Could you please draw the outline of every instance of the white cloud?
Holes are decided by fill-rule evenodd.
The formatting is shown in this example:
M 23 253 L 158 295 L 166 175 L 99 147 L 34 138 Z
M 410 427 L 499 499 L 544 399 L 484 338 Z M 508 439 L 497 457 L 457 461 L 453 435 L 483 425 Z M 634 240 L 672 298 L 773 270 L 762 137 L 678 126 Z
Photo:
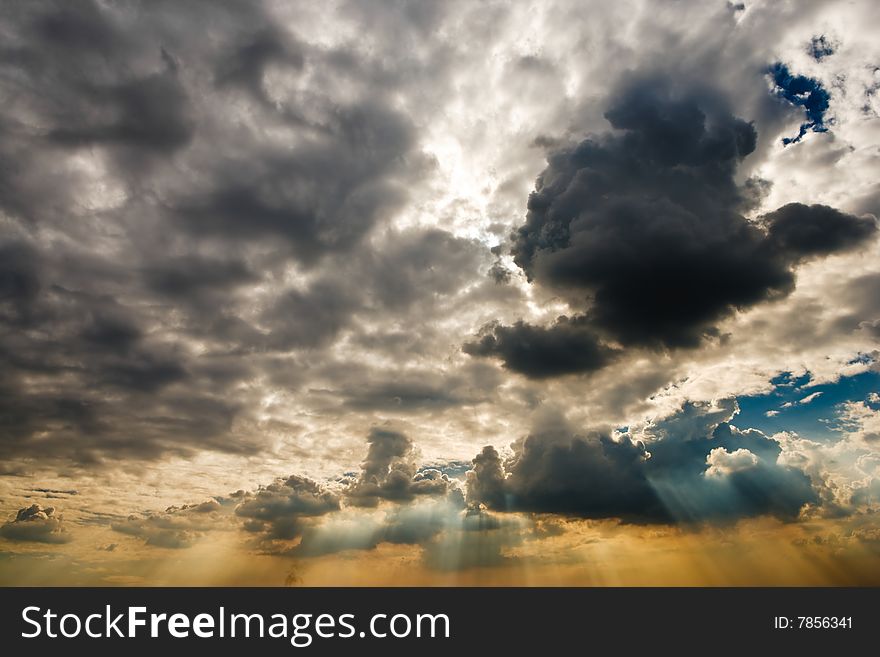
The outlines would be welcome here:
M 758 457 L 747 449 L 740 448 L 730 452 L 723 447 L 719 447 L 711 450 L 706 459 L 708 467 L 705 473 L 706 476 L 724 476 L 754 468 L 758 463 Z
M 821 391 L 819 392 L 812 393 L 803 398 L 798 401 L 798 404 L 805 405 L 810 403 L 822 395 L 823 394 Z

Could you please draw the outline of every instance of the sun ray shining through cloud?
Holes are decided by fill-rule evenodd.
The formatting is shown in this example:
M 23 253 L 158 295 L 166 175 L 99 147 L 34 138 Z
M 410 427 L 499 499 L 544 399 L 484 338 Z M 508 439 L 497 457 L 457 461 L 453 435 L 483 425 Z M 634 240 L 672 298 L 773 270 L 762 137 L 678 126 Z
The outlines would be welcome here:
M 0 583 L 11 585 L 880 585 L 880 92 L 879 13 L 871 0 L 797 3 L 504 1 L 155 2 L 89 0 L 72 4 L 37 1 L 0 7 L 0 560 Z

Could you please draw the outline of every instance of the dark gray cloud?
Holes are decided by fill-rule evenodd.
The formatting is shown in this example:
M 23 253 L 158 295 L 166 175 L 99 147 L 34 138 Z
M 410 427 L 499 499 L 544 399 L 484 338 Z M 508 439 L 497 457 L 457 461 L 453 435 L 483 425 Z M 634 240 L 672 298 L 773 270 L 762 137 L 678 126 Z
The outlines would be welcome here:
M 467 497 L 474 503 L 482 503 L 494 508 L 505 508 L 507 504 L 505 497 L 506 476 L 503 460 L 496 449 L 492 446 L 486 446 L 472 460 L 473 467 L 467 474 Z
M 410 367 L 402 373 L 395 368 L 372 369 L 345 367 L 348 374 L 347 380 L 340 382 L 333 396 L 340 401 L 330 406 L 365 412 L 373 411 L 395 413 L 404 415 L 441 413 L 451 408 L 481 405 L 490 401 L 492 392 L 501 382 L 501 377 L 496 369 L 485 363 L 475 362 L 468 364 L 453 372 L 431 367 Z M 377 353 L 395 358 L 403 358 L 422 347 L 424 337 L 407 333 L 399 336 L 390 336 L 390 345 L 383 340 L 371 339 L 363 346 Z M 329 376 L 334 378 L 340 374 L 334 368 L 327 372 Z
M 280 62 L 297 70 L 304 66 L 305 60 L 299 43 L 270 26 L 247 35 L 228 53 L 222 58 L 215 71 L 215 84 L 221 88 L 227 86 L 240 88 L 250 93 L 260 102 L 270 106 L 274 104 L 264 85 L 264 77 L 272 62 Z
M 514 455 L 504 462 L 494 448 L 486 447 L 474 460 L 474 468 L 468 476 L 468 501 L 501 510 L 558 513 L 587 518 L 620 518 L 633 522 L 685 523 L 729 520 L 767 514 L 789 519 L 795 519 L 804 505 L 819 501 L 809 479 L 802 471 L 776 464 L 781 448 L 778 443 L 756 430 L 741 431 L 728 424 L 736 409 L 733 403 L 714 409 L 688 404 L 678 413 L 653 427 L 647 443 L 625 434 L 614 437 L 601 434 L 576 435 L 567 429 L 555 428 L 533 433 L 514 446 Z
M 276 539 L 287 540 L 301 535 L 304 527 L 304 519 L 317 517 L 340 509 L 340 498 L 339 494 L 310 479 L 296 475 L 292 475 L 286 479 L 277 481 L 256 491 L 238 504 L 235 509 L 236 515 L 247 520 L 245 527 L 248 531 L 259 532 L 267 539 L 272 540 Z
M 790 203 L 761 217 L 768 227 L 768 239 L 780 252 L 796 259 L 815 257 L 845 251 L 861 245 L 877 232 L 877 220 L 870 215 L 859 218 L 824 205 L 805 205 L 798 203 Z
M 485 448 L 474 462 L 475 468 L 468 481 L 468 502 L 483 503 L 495 509 L 515 511 L 549 512 L 595 518 L 621 517 L 632 520 L 652 519 L 665 521 L 669 519 L 643 471 L 643 463 L 648 458 L 644 445 L 634 443 L 626 438 L 617 443 L 607 436 L 598 435 L 578 436 L 562 431 L 529 434 L 516 449 L 514 457 L 503 465 L 505 478 L 499 476 L 500 459 L 492 448 Z
M 258 146 L 247 152 L 238 152 L 227 160 L 217 163 L 209 188 L 196 196 L 177 200 L 176 209 L 182 227 L 193 234 L 232 240 L 282 239 L 303 262 L 311 263 L 326 253 L 351 249 L 382 218 L 391 214 L 404 199 L 402 191 L 388 180 L 413 144 L 412 130 L 404 117 L 378 102 L 370 100 L 362 106 L 339 109 L 326 133 L 292 153 L 287 149 Z
M 64 459 L 91 466 L 124 458 L 153 459 L 169 453 L 188 454 L 204 449 L 253 454 L 264 441 L 252 428 L 255 381 L 295 389 L 310 365 L 290 352 L 303 352 L 321 362 L 320 353 L 345 337 L 365 343 L 385 329 L 389 316 L 418 312 L 424 321 L 474 277 L 488 256 L 481 244 L 438 229 L 391 230 L 388 226 L 416 180 L 433 165 L 421 152 L 413 120 L 393 98 L 407 77 L 381 55 L 360 52 L 354 43 L 310 43 L 263 3 L 107 3 L 85 2 L 62 6 L 44 1 L 2 7 L 0 18 L 8 34 L 0 60 L 0 87 L 7 102 L 0 114 L 0 203 L 5 219 L 0 244 L 0 390 L 0 453 L 5 457 Z M 339 389 L 348 379 L 336 373 L 326 385 L 362 412 L 394 403 L 449 407 L 461 398 L 434 385 L 402 390 L 380 381 L 362 395 Z M 422 30 L 442 17 L 439 7 L 423 16 L 415 9 L 408 29 Z M 409 330 L 409 342 L 429 339 Z
M 215 303 L 232 290 L 239 286 L 258 281 L 259 277 L 255 272 L 251 271 L 246 263 L 239 260 L 191 255 L 185 257 L 158 258 L 145 264 L 142 273 L 147 288 L 163 299 L 181 300 L 204 307 L 211 303 Z
M 569 318 L 561 315 L 551 327 L 534 326 L 520 321 L 508 327 L 497 323 L 485 326 L 477 340 L 464 344 L 463 351 L 473 356 L 496 357 L 503 361 L 506 368 L 536 379 L 575 373 L 589 372 L 603 368 L 612 361 L 617 351 L 603 344 L 585 317 Z
M 536 378 L 599 369 L 611 359 L 605 343 L 665 348 L 698 346 L 705 336 L 717 334 L 717 323 L 729 314 L 790 293 L 795 285 L 794 266 L 803 259 L 843 251 L 863 243 L 877 231 L 874 218 L 858 218 L 824 206 L 788 205 L 763 217 L 763 224 L 746 220 L 741 211 L 753 203 L 753 186 L 738 187 L 735 177 L 739 163 L 756 148 L 755 126 L 732 115 L 722 99 L 705 90 L 681 89 L 664 76 L 639 76 L 624 83 L 605 114 L 615 132 L 588 138 L 578 144 L 553 150 L 529 200 L 526 221 L 514 234 L 513 258 L 532 282 L 563 293 L 575 304 L 586 306 L 583 314 L 546 328 L 524 324 L 487 326 L 482 337 L 464 348 L 473 355 L 500 357 L 508 368 Z
M 381 500 L 400 502 L 406 502 L 424 494 L 430 496 L 445 495 L 451 488 L 451 481 L 447 475 L 436 469 L 419 469 L 416 460 L 412 441 L 405 435 L 396 431 L 373 427 L 367 439 L 368 451 L 358 477 L 346 491 L 346 499 L 352 505 L 369 507 L 378 505 Z
M 14 519 L 0 526 L 0 536 L 9 540 L 18 541 L 58 544 L 69 542 L 72 538 L 63 523 L 62 517 L 57 513 L 54 507 L 44 507 L 39 504 L 34 504 L 29 507 L 20 509 Z

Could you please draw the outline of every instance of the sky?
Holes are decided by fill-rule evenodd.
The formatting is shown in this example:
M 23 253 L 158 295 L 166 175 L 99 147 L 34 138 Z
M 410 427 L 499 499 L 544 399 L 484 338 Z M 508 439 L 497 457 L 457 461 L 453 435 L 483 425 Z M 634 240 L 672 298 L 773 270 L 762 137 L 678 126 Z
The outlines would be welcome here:
M 648 2 L 502 1 L 154 2 L 3 3 L 0 17 L 0 585 L 880 585 L 880 258 L 880 5 L 867 1 Z

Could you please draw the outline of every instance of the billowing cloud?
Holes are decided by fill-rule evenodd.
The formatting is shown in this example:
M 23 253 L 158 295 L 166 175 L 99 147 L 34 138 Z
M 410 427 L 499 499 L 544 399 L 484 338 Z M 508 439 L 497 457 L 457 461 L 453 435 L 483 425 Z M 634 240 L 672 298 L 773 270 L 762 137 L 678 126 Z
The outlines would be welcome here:
M 303 519 L 316 517 L 338 510 L 340 506 L 340 497 L 337 493 L 307 478 L 291 474 L 287 479 L 277 481 L 249 495 L 235 507 L 235 515 L 247 520 L 245 527 L 248 531 L 260 532 L 270 539 L 291 539 L 301 535 L 303 528 Z
M 403 502 L 411 500 L 420 495 L 444 495 L 453 487 L 447 475 L 434 468 L 419 469 L 415 459 L 412 441 L 404 434 L 389 429 L 373 428 L 367 438 L 368 452 L 362 466 L 361 473 L 346 491 L 347 501 L 357 506 L 376 506 L 380 500 Z
M 877 232 L 876 219 L 870 216 L 859 218 L 822 205 L 807 206 L 797 203 L 791 203 L 763 216 L 762 219 L 768 227 L 768 239 L 775 249 L 793 259 L 802 259 L 825 255 L 846 250 L 862 244 Z
M 502 479 L 497 476 L 497 453 L 485 448 L 475 461 L 476 468 L 468 486 L 469 501 L 487 504 L 499 509 L 558 513 L 597 518 L 624 517 L 629 519 L 647 517 L 667 519 L 657 497 L 643 473 L 641 463 L 650 457 L 643 446 L 626 439 L 617 442 L 603 435 L 580 436 L 557 431 L 529 435 L 516 450 L 512 459 L 503 465 L 508 475 Z
M 835 429 L 835 436 L 829 440 L 817 440 L 791 432 L 782 432 L 775 437 L 783 447 L 779 462 L 803 471 L 812 479 L 821 503 L 814 508 L 814 515 L 828 517 L 871 514 L 876 512 L 880 487 L 880 411 L 877 407 L 876 393 L 871 393 L 865 401 L 849 401 L 838 405 L 828 423 Z
M 603 368 L 613 360 L 616 350 L 603 344 L 584 317 L 571 318 L 562 315 L 548 328 L 536 326 L 520 321 L 510 326 L 505 326 L 498 323 L 486 325 L 477 340 L 464 344 L 463 351 L 473 356 L 501 358 L 506 368 L 535 379 L 539 379 L 573 373 L 589 372 Z
M 724 447 L 718 447 L 712 449 L 707 456 L 706 461 L 708 467 L 705 473 L 708 476 L 721 476 L 728 475 L 750 469 L 758 465 L 758 458 L 751 452 L 748 449 L 740 448 L 732 452 L 727 451 Z
M 44 507 L 39 504 L 34 504 L 29 507 L 20 509 L 14 519 L 0 526 L 0 536 L 8 540 L 54 544 L 61 544 L 69 542 L 72 537 L 63 523 L 62 516 L 56 513 L 55 507 Z
M 680 89 L 667 79 L 643 76 L 627 81 L 604 115 L 616 131 L 552 151 L 529 199 L 526 223 L 515 232 L 512 254 L 531 282 L 562 292 L 576 305 L 587 305 L 583 315 L 562 319 L 548 328 L 524 324 L 487 326 L 479 340 L 465 345 L 467 354 L 498 357 L 512 370 L 534 377 L 597 370 L 609 362 L 611 349 L 599 341 L 651 347 L 696 347 L 707 336 L 718 335 L 717 323 L 730 314 L 791 293 L 795 286 L 794 266 L 807 258 L 843 251 L 864 243 L 877 231 L 874 217 L 859 218 L 824 206 L 789 204 L 752 222 L 742 214 L 749 197 L 734 179 L 740 162 L 756 148 L 757 134 L 754 125 L 732 115 L 722 99 L 706 90 Z
M 803 506 L 817 500 L 809 478 L 797 469 L 776 464 L 782 450 L 778 442 L 755 430 L 740 431 L 728 423 L 736 412 L 736 405 L 726 404 L 719 408 L 689 406 L 662 422 L 645 428 L 638 439 L 631 435 L 576 434 L 565 428 L 533 433 L 514 446 L 514 455 L 504 462 L 493 448 L 487 446 L 475 459 L 468 481 L 468 501 L 500 509 L 558 513 L 587 518 L 621 518 L 635 522 L 695 522 L 732 519 L 767 514 L 796 519 Z
M 124 519 L 112 522 L 111 527 L 114 531 L 142 539 L 146 545 L 163 548 L 181 549 L 190 547 L 206 533 L 217 528 L 217 522 L 222 506 L 215 498 L 201 503 L 169 507 L 160 513 L 133 514 Z

